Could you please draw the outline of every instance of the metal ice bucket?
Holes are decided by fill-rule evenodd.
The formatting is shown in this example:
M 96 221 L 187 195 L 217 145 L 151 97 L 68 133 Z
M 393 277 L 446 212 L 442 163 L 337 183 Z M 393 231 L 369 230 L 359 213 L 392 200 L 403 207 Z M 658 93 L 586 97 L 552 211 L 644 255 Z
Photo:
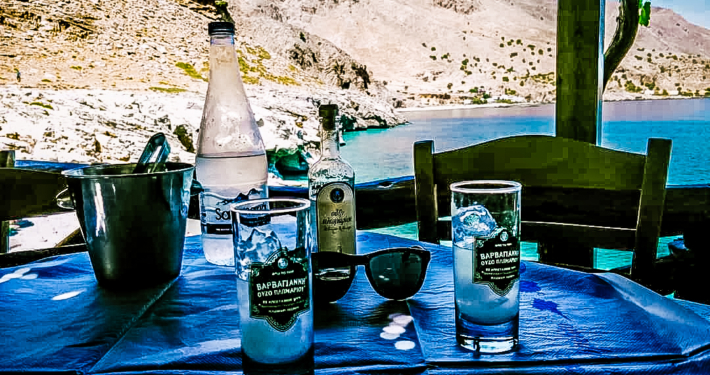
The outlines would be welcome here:
M 186 163 L 166 163 L 158 173 L 132 174 L 136 164 L 124 164 L 91 166 L 61 172 L 66 176 L 69 194 L 80 223 L 81 231 L 85 240 L 96 279 L 101 286 L 121 289 L 146 287 L 171 280 L 178 276 L 181 270 L 185 232 L 194 166 Z M 69 202 L 57 198 L 59 206 L 66 206 Z

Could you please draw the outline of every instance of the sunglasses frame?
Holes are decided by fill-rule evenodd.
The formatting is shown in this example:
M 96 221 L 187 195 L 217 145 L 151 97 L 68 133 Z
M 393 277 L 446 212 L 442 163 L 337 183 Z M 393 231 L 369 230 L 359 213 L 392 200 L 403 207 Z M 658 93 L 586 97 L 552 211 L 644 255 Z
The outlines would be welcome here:
M 354 255 L 334 252 L 318 252 L 311 254 L 314 270 L 318 265 L 318 268 L 329 268 L 350 267 L 352 271 L 350 273 L 349 280 L 350 284 L 355 277 L 357 266 L 364 266 L 368 280 L 373 290 L 381 296 L 385 298 L 396 300 L 401 300 L 409 298 L 418 293 L 422 286 L 425 278 L 427 269 L 431 259 L 431 252 L 418 245 L 414 245 L 409 247 L 396 247 L 379 250 L 365 254 Z M 414 285 L 416 286 L 416 290 L 413 294 L 402 296 L 395 294 L 388 296 L 382 294 L 376 287 L 377 283 L 374 280 L 370 266 L 371 260 L 378 256 L 385 255 L 392 253 L 409 253 L 419 256 L 423 263 L 422 269 L 417 281 Z M 319 257 L 331 258 L 327 261 L 334 263 L 333 265 L 319 266 Z

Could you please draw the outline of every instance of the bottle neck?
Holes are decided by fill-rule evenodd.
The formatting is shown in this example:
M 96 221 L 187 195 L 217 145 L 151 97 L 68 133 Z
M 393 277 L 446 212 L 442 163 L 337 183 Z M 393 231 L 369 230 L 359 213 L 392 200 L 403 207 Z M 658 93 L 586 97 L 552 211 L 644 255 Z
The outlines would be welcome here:
M 226 33 L 216 34 L 210 36 L 210 77 L 211 79 L 214 73 L 221 74 L 220 70 L 225 69 L 232 69 L 232 64 L 237 62 L 234 44 L 234 35 Z
M 201 156 L 257 154 L 264 152 L 264 146 L 259 129 L 257 125 L 242 83 L 233 35 L 228 33 L 218 33 L 210 36 L 210 78 L 198 138 L 197 154 Z
M 211 47 L 222 46 L 229 46 L 229 45 L 233 46 L 234 44 L 234 37 L 232 34 L 226 33 L 217 33 L 219 34 L 214 34 L 210 36 L 210 45 Z
M 321 159 L 335 159 L 340 157 L 339 144 L 338 130 L 325 130 L 321 129 Z

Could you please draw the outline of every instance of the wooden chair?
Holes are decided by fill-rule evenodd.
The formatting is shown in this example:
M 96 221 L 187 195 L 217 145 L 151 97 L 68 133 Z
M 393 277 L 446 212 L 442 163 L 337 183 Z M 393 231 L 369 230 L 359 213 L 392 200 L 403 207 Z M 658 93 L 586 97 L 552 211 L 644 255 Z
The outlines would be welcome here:
M 65 179 L 60 173 L 47 171 L 20 169 L 14 168 L 14 151 L 9 151 L 0 151 L 0 196 L 2 200 L 0 207 L 0 220 L 2 224 L 0 236 L 0 267 L 8 267 L 26 263 L 49 256 L 84 251 L 86 250 L 82 236 L 78 228 L 52 248 L 9 253 L 9 220 L 48 215 L 63 212 L 72 212 L 62 210 L 56 205 L 55 197 L 65 186 Z
M 435 153 L 433 140 L 414 143 L 415 193 L 419 240 L 436 243 L 442 239 L 451 240 L 450 221 L 441 221 L 440 217 L 449 216 L 451 194 L 448 186 L 453 182 L 467 180 L 513 180 L 523 184 L 521 207 L 522 226 L 521 233 L 522 240 L 544 244 L 560 244 L 564 251 L 598 248 L 633 250 L 631 277 L 638 281 L 648 280 L 653 273 L 665 197 L 665 191 L 672 140 L 662 139 L 649 139 L 647 155 L 612 150 L 578 141 L 552 136 L 531 135 L 509 137 L 450 151 Z M 639 203 L 637 207 L 619 207 L 614 201 L 630 194 L 638 195 Z

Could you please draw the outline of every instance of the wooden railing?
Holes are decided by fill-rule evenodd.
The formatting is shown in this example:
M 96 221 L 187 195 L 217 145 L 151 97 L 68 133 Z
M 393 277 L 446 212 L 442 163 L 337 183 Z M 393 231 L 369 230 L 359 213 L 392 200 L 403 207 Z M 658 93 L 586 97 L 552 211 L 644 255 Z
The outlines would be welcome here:
M 521 218 L 526 221 L 553 221 L 558 222 L 634 228 L 637 217 L 639 196 L 638 192 L 619 193 L 593 189 L 557 189 L 523 188 Z M 402 177 L 356 184 L 356 213 L 358 229 L 373 229 L 416 222 L 413 176 Z M 661 232 L 662 236 L 681 235 L 702 226 L 710 217 L 710 185 L 669 185 L 667 189 L 666 199 Z M 269 188 L 270 196 L 291 196 L 307 198 L 307 188 L 285 187 L 273 187 Z M 440 196 L 438 202 L 440 210 L 444 216 L 449 213 L 450 197 Z M 191 203 L 191 208 L 197 206 Z
M 639 197 L 639 192 L 619 193 L 593 189 L 545 189 L 530 187 L 522 189 L 522 219 L 528 221 L 548 221 L 630 228 L 635 228 Z M 413 176 L 404 176 L 356 184 L 357 229 L 372 229 L 400 225 L 416 221 Z M 710 216 L 710 184 L 704 185 L 670 185 L 667 189 L 661 236 L 686 235 L 696 229 L 702 231 Z M 21 213 L 26 217 L 49 215 L 65 212 L 50 201 L 62 189 L 65 181 L 58 171 L 79 165 L 19 161 L 17 169 L 25 169 L 24 174 L 33 178 L 29 182 L 19 178 L 17 182 L 22 184 L 23 194 L 12 198 L 12 205 L 27 206 Z M 308 198 L 306 187 L 269 186 L 270 196 L 288 196 Z M 450 200 L 448 195 L 441 194 L 438 201 L 440 213 L 448 215 Z M 189 218 L 198 219 L 197 197 L 193 195 L 190 207 Z M 7 186 L 0 189 L 7 192 L 5 196 L 9 198 L 11 189 Z M 18 190 L 21 185 L 15 185 L 13 189 Z M 30 194 L 34 188 L 38 194 Z M 3 172 L 4 168 L 0 168 L 0 178 Z

